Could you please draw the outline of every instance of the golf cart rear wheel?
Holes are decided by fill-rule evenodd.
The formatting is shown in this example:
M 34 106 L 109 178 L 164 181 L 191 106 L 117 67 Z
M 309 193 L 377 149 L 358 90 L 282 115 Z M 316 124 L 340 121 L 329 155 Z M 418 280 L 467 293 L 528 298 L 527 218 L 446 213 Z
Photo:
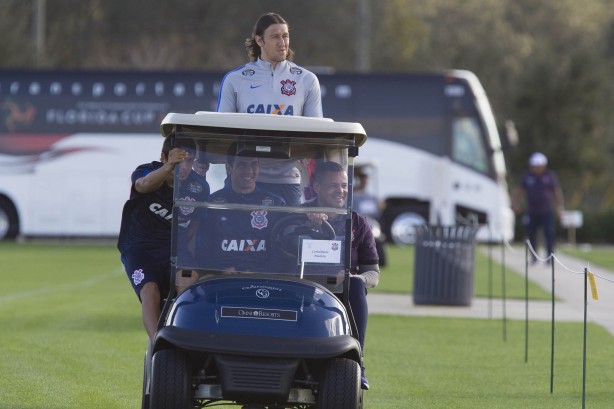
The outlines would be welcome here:
M 317 409 L 362 409 L 362 391 L 360 383 L 360 368 L 358 362 L 345 358 L 339 358 L 329 361 L 324 370 L 319 389 L 317 400 Z
M 152 364 L 152 375 L 150 395 L 150 409 L 192 409 L 191 373 L 186 354 L 181 351 L 172 350 L 160 350 L 154 354 Z

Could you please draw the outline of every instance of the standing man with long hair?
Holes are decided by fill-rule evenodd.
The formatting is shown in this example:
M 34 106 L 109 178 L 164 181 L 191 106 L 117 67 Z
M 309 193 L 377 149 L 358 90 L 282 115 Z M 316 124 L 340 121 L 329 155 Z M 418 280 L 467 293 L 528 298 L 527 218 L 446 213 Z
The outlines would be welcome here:
M 250 62 L 227 73 L 221 83 L 217 112 L 235 112 L 257 114 L 290 115 L 316 117 L 323 117 L 319 82 L 315 74 L 291 61 L 295 53 L 290 47 L 289 24 L 277 13 L 266 13 L 259 18 L 254 27 L 251 37 L 246 39 L 245 46 Z M 276 160 L 272 163 L 262 162 L 260 175 L 258 181 L 260 187 L 284 198 L 289 205 L 296 205 L 300 204 L 302 193 L 301 184 L 301 174 L 295 161 L 284 161 Z

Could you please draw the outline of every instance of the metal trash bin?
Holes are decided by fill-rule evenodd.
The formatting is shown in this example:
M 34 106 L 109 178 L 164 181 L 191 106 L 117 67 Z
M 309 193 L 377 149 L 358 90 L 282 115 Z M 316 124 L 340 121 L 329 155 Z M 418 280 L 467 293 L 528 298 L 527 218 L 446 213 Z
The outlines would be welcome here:
M 475 238 L 479 227 L 462 225 L 447 226 L 435 225 L 416 226 L 416 235 L 414 269 L 414 280 L 413 299 L 415 305 L 445 305 L 466 306 L 470 305 L 473 297 L 474 285 L 475 255 Z

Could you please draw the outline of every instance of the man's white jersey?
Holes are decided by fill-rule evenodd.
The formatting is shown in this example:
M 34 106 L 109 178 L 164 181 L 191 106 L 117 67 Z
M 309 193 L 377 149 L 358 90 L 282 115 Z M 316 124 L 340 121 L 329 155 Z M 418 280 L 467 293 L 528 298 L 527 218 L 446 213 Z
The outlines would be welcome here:
M 219 112 L 262 113 L 266 114 L 323 117 L 319 82 L 315 74 L 287 60 L 279 63 L 274 69 L 271 63 L 258 59 L 227 73 L 221 84 L 217 110 Z

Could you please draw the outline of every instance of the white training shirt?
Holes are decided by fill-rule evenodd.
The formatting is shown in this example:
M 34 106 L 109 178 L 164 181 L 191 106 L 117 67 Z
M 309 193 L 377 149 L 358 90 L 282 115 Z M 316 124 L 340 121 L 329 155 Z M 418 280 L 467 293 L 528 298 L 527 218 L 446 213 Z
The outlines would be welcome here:
M 281 62 L 274 68 L 270 62 L 259 59 L 227 73 L 221 83 L 217 109 L 218 112 L 260 113 L 266 114 L 317 117 L 323 117 L 320 86 L 316 75 L 288 60 Z M 257 181 L 272 183 L 300 183 L 301 177 L 295 161 L 289 161 L 283 164 L 278 160 L 274 160 L 275 164 L 261 161 L 261 169 Z
M 224 112 L 259 113 L 316 117 L 323 117 L 319 82 L 315 74 L 287 60 L 279 63 L 273 70 L 272 63 L 258 59 L 227 73 L 221 83 L 217 111 Z

